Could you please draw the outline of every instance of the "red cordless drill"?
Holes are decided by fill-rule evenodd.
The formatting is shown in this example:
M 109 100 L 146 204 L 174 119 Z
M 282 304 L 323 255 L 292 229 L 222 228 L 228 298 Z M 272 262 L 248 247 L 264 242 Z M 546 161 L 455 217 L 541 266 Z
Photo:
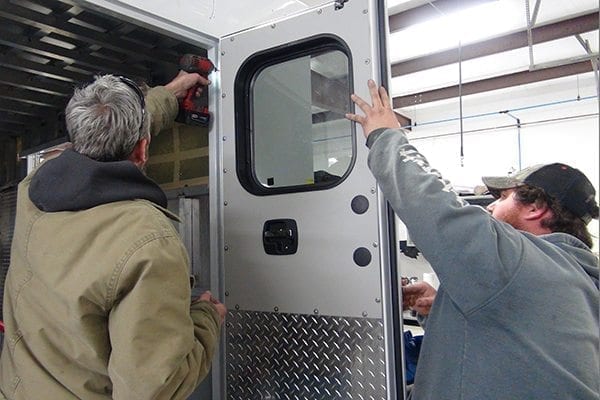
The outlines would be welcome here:
M 180 109 L 176 121 L 186 124 L 204 126 L 208 126 L 210 118 L 207 96 L 196 97 L 196 92 L 199 86 L 197 85 L 187 91 L 185 98 L 180 103 Z M 197 73 L 206 78 L 215 70 L 215 66 L 210 59 L 201 56 L 190 54 L 186 54 L 181 57 L 179 64 L 180 69 L 189 73 Z

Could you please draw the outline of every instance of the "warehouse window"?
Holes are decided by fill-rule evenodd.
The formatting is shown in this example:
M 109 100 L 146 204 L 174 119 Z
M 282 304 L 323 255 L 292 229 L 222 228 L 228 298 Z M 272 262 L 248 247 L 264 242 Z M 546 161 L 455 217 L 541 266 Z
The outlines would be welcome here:
M 330 188 L 340 183 L 349 172 L 354 162 L 355 137 L 352 124 L 344 116 L 350 109 L 351 80 L 349 52 L 342 42 L 331 37 L 318 37 L 299 43 L 291 47 L 273 49 L 253 56 L 242 67 L 236 81 L 236 108 L 238 175 L 244 187 L 252 193 L 263 195 L 294 191 L 300 191 Z

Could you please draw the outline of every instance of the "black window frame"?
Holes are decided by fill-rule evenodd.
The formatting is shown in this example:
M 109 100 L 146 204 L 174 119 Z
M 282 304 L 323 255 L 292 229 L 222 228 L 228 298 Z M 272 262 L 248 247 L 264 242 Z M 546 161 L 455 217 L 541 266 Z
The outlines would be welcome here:
M 353 67 L 351 52 L 347 44 L 340 38 L 334 35 L 318 35 L 258 52 L 246 59 L 239 69 L 235 79 L 234 88 L 234 93 L 236 153 L 236 172 L 241 185 L 250 193 L 261 196 L 330 189 L 340 184 L 345 180 L 352 170 L 356 161 L 356 124 L 350 123 L 352 146 L 352 158 L 347 170 L 339 179 L 332 182 L 317 182 L 310 184 L 276 187 L 266 187 L 260 183 L 255 174 L 253 102 L 252 95 L 256 79 L 263 70 L 274 65 L 309 55 L 313 56 L 336 50 L 346 55 L 348 62 L 348 104 L 350 112 L 354 112 L 354 105 L 350 99 L 350 94 L 354 92 Z

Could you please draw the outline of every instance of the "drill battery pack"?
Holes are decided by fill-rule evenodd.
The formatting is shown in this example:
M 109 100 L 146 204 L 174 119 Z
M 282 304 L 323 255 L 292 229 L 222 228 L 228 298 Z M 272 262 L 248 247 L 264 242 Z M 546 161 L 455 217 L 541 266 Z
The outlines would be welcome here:
M 188 125 L 191 125 L 207 127 L 210 122 L 210 114 L 208 110 L 208 106 L 199 106 L 192 109 L 185 109 L 180 106 L 178 112 L 178 114 L 175 120 L 180 123 Z

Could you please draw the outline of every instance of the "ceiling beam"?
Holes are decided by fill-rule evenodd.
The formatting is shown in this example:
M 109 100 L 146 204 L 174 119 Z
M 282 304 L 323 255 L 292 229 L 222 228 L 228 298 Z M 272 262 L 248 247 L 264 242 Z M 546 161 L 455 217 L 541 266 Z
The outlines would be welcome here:
M 85 69 L 101 70 L 107 73 L 116 73 L 120 75 L 130 75 L 135 74 L 146 79 L 150 78 L 150 73 L 148 69 L 135 64 L 118 63 L 107 59 L 91 56 L 81 51 L 67 49 L 40 41 L 36 39 L 29 38 L 19 35 L 7 33 L 3 33 L 0 39 L 0 44 L 25 51 L 45 57 L 60 60 L 66 63 L 76 66 L 81 66 Z
M 396 118 L 402 127 L 403 126 L 411 126 L 412 124 L 412 123 L 411 119 L 402 114 L 398 113 L 399 112 L 394 112 Z
M 599 26 L 598 11 L 558 22 L 536 27 L 532 29 L 533 44 L 537 44 L 597 30 Z M 463 61 L 521 48 L 528 46 L 527 29 L 515 33 L 480 42 L 462 46 L 461 51 L 461 60 Z M 457 48 L 456 48 L 409 60 L 392 64 L 391 73 L 393 77 L 400 76 L 420 71 L 455 63 L 459 61 Z
M 68 2 L 59 0 L 36 0 L 35 2 L 40 5 L 44 7 L 46 7 L 54 11 L 58 11 L 63 12 L 67 11 L 75 5 Z
M 576 63 L 532 71 L 523 71 L 514 73 L 462 84 L 461 90 L 463 96 L 521 85 L 594 71 L 590 61 L 582 61 Z M 393 98 L 393 108 L 397 109 L 410 106 L 422 104 L 445 99 L 454 98 L 459 96 L 459 85 L 454 85 L 438 89 L 396 97 Z
M 0 111 L 0 121 L 3 122 L 7 122 L 24 125 L 29 124 L 32 122 L 32 117 L 20 114 L 11 113 L 13 112 Z
M 139 59 L 162 63 L 171 66 L 177 63 L 179 58 L 178 52 L 172 51 L 163 51 L 156 49 L 147 48 L 138 44 L 129 42 L 126 37 L 109 31 L 101 32 L 69 22 L 72 16 L 60 14 L 57 15 L 53 14 L 46 15 L 15 5 L 8 0 L 0 0 L 0 17 L 26 25 L 31 26 L 46 32 L 55 32 L 63 36 L 86 42 L 86 43 L 103 47 L 122 53 L 130 57 L 134 56 Z
M 67 100 L 66 98 L 59 97 L 46 94 L 38 93 L 4 84 L 0 84 L 0 98 L 17 101 L 16 102 L 31 104 L 56 109 L 63 109 L 66 104 Z
M 0 65 L 9 68 L 38 75 L 60 81 L 74 83 L 91 80 L 95 72 L 91 71 L 87 74 L 67 70 L 61 67 L 56 67 L 50 64 L 43 64 L 19 58 L 16 54 L 0 54 Z
M 26 104 L 18 102 L 11 100 L 0 98 L 0 111 L 10 112 L 16 114 L 29 116 L 37 118 L 52 118 L 56 119 L 56 111 L 43 107 L 37 106 L 30 104 Z
M 343 117 L 349 111 L 348 84 L 346 79 L 334 79 L 328 78 L 312 70 L 311 75 L 311 86 L 314 88 L 319 88 L 319 90 L 312 93 L 312 104 L 335 113 Z
M 42 76 L 9 68 L 1 67 L 0 65 L 0 83 L 2 83 L 26 89 L 58 96 L 69 97 L 73 92 L 73 84 L 65 82 L 45 78 Z

